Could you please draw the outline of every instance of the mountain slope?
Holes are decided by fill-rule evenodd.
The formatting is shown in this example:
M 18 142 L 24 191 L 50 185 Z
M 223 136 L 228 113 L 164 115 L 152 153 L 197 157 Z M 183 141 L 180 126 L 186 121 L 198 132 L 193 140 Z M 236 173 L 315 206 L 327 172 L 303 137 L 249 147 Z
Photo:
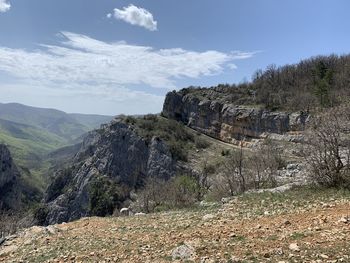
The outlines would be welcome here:
M 69 142 L 77 138 L 102 123 L 111 119 L 113 117 L 103 116 L 75 114 L 71 115 L 61 111 L 53 109 L 47 109 L 32 107 L 16 103 L 12 103 L 4 104 L 0 103 L 0 119 L 7 120 L 19 123 L 33 126 L 54 134 Z
M 66 141 L 60 137 L 54 134 L 38 128 L 33 126 L 28 125 L 0 119 L 0 143 L 6 144 L 10 149 L 16 161 L 19 165 L 24 166 L 28 168 L 32 168 L 39 165 L 37 162 L 41 160 L 44 155 L 53 150 L 63 146 L 66 144 Z
M 90 130 L 98 128 L 101 124 L 110 122 L 113 118 L 112 116 L 99 115 L 89 114 L 78 114 L 75 113 L 71 114 L 67 114 L 81 124 L 88 128 Z
M 350 208 L 349 201 L 349 192 L 330 190 L 295 189 L 284 193 L 249 194 L 234 198 L 224 205 L 216 204 L 191 211 L 187 210 L 128 217 L 86 218 L 66 224 L 44 227 L 33 227 L 5 240 L 5 244 L 0 247 L 0 261 L 7 262 L 161 262 L 301 262 L 349 262 L 350 240 L 348 212 Z M 176 257 L 182 258 L 175 261 Z
M 107 116 L 75 114 L 71 115 L 64 112 L 52 109 L 44 109 L 27 106 L 15 103 L 3 104 L 0 103 L 0 143 L 5 144 L 11 152 L 14 160 L 18 167 L 22 175 L 22 181 L 29 185 L 42 191 L 46 188 L 48 179 L 48 172 L 51 165 L 50 161 L 52 158 L 49 153 L 66 146 L 78 143 L 82 141 L 85 134 L 89 131 L 110 120 L 112 117 Z
M 89 133 L 71 163 L 66 164 L 64 168 L 57 171 L 45 194 L 46 214 L 44 218 L 40 219 L 41 224 L 51 224 L 72 221 L 88 215 L 95 215 L 104 216 L 112 213 L 128 196 L 130 191 L 138 185 L 142 184 L 145 179 L 150 177 L 167 179 L 175 175 L 175 164 L 170 151 L 161 139 L 154 136 L 148 141 L 135 132 L 134 128 L 120 120 L 116 120 L 98 130 Z
M 0 143 L 0 210 L 5 209 L 16 209 L 20 204 L 20 190 L 18 184 L 18 182 L 20 175 L 19 171 L 14 163 L 10 152 L 6 146 Z

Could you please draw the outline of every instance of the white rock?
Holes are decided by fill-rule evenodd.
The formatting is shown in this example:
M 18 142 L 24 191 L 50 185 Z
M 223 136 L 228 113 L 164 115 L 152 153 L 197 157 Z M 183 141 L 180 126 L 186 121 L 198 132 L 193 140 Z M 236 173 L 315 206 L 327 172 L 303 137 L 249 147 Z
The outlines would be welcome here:
M 147 215 L 145 213 L 141 212 L 137 213 L 135 213 L 135 216 L 142 216 Z
M 226 198 L 222 198 L 221 201 L 223 204 L 230 202 L 232 199 L 232 197 L 224 197 Z
M 46 229 L 48 233 L 53 235 L 57 233 L 58 231 L 59 233 L 59 229 L 57 227 L 53 226 L 47 226 Z
M 300 251 L 300 249 L 298 245 L 299 244 L 293 243 L 289 245 L 289 249 L 293 251 L 298 252 Z
M 339 222 L 344 223 L 349 223 L 350 221 L 350 219 L 348 217 L 344 216 L 341 218 L 340 218 Z
M 215 215 L 213 214 L 207 214 L 203 216 L 202 219 L 204 221 L 206 221 L 211 220 L 215 218 Z
M 172 252 L 172 259 L 175 260 L 189 260 L 195 256 L 195 249 L 191 246 L 187 244 L 185 244 L 175 248 Z

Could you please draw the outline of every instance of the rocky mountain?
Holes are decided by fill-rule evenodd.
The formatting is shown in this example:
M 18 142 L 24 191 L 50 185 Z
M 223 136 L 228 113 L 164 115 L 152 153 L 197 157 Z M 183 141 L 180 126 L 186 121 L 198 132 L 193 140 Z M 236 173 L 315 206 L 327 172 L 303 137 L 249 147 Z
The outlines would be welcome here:
M 117 119 L 90 134 L 84 140 L 72 161 L 67 167 L 56 172 L 54 178 L 45 195 L 45 214 L 39 221 L 43 224 L 51 224 L 70 221 L 89 215 L 104 215 L 109 214 L 128 197 L 130 190 L 141 184 L 147 177 L 169 178 L 175 174 L 175 162 L 166 144 L 159 137 L 153 137 L 148 141 L 137 133 L 132 125 Z M 114 188 L 113 194 L 109 195 Z
M 165 118 L 155 116 L 131 117 L 125 117 L 117 118 L 99 129 L 89 133 L 81 144 L 56 151 L 52 156 L 59 156 L 64 161 L 59 165 L 66 167 L 55 172 L 53 181 L 48 188 L 45 195 L 45 204 L 39 222 L 44 225 L 71 221 L 82 217 L 94 215 L 104 216 L 112 213 L 115 208 L 120 208 L 122 203 L 129 198 L 130 192 L 141 187 L 147 178 L 151 177 L 165 179 L 169 179 L 186 166 L 187 171 L 194 170 L 193 161 L 196 157 L 192 157 L 191 162 L 186 165 L 181 164 L 187 161 L 186 155 L 193 150 L 205 159 L 199 148 L 190 146 L 194 144 L 200 145 L 194 135 L 188 134 L 184 131 L 185 124 L 199 132 L 198 136 L 203 133 L 221 141 L 233 144 L 244 137 L 245 140 L 262 138 L 266 134 L 284 134 L 303 130 L 309 117 L 307 113 L 301 112 L 294 113 L 270 111 L 259 107 L 238 106 L 229 101 L 225 90 L 214 89 L 184 89 L 178 92 L 171 92 L 166 97 L 162 114 Z M 218 162 L 219 158 L 213 153 L 214 158 Z
M 19 180 L 20 174 L 15 164 L 14 163 L 10 152 L 6 146 L 0 143 L 0 209 L 15 209 L 19 208 L 20 198 L 20 193 Z
M 43 193 L 49 180 L 48 175 L 50 166 L 61 163 L 61 157 L 51 158 L 50 153 L 64 147 L 81 142 L 85 134 L 89 131 L 99 127 L 103 123 L 108 122 L 113 118 L 109 116 L 74 114 L 68 114 L 64 112 L 52 109 L 45 109 L 32 107 L 15 103 L 4 104 L 0 103 L 0 143 L 4 144 L 8 147 L 15 162 L 22 175 L 21 179 L 26 186 L 30 185 Z
M 303 130 L 307 121 L 309 116 L 307 112 L 279 112 L 268 110 L 262 107 L 257 106 L 237 105 L 231 99 L 231 95 L 235 92 L 235 88 L 224 88 L 216 87 L 211 89 L 197 88 L 191 88 L 183 89 L 178 92 L 175 91 L 168 93 L 165 100 L 162 114 L 165 117 L 179 121 L 192 128 L 203 133 L 226 142 L 233 143 L 237 140 L 244 138 L 248 140 L 252 138 L 259 138 L 265 133 L 269 133 L 284 134 L 288 132 L 299 131 Z

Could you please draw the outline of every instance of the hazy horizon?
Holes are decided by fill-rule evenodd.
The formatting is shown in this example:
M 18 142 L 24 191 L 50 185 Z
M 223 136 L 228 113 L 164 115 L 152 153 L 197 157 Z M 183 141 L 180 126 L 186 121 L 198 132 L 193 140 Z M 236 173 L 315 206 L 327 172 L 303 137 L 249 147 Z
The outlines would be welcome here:
M 77 113 L 109 115 L 159 113 L 166 93 L 192 85 L 208 87 L 222 83 L 238 83 L 248 80 L 257 69 L 263 69 L 272 64 L 280 65 L 296 63 L 303 59 L 318 55 L 341 54 L 350 53 L 348 31 L 350 24 L 347 13 L 350 3 L 344 0 L 299 1 L 257 0 L 239 1 L 224 0 L 220 2 L 205 0 L 167 2 L 161 1 L 120 1 L 100 0 L 53 1 L 31 0 L 26 1 L 12 0 L 0 0 L 0 103 L 19 103 L 35 107 L 57 109 L 69 113 Z

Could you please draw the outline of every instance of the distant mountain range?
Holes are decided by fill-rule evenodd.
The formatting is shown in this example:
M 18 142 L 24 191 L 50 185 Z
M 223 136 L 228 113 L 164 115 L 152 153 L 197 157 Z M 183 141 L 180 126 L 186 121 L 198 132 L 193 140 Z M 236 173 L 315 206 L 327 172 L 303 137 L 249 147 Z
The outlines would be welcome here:
M 0 142 L 8 146 L 17 164 L 30 169 L 38 167 L 41 159 L 50 152 L 67 145 L 73 144 L 81 140 L 82 136 L 89 131 L 99 127 L 102 123 L 107 123 L 114 117 L 110 116 L 77 114 L 70 114 L 57 110 L 32 107 L 16 103 L 10 103 L 6 104 L 0 103 Z

